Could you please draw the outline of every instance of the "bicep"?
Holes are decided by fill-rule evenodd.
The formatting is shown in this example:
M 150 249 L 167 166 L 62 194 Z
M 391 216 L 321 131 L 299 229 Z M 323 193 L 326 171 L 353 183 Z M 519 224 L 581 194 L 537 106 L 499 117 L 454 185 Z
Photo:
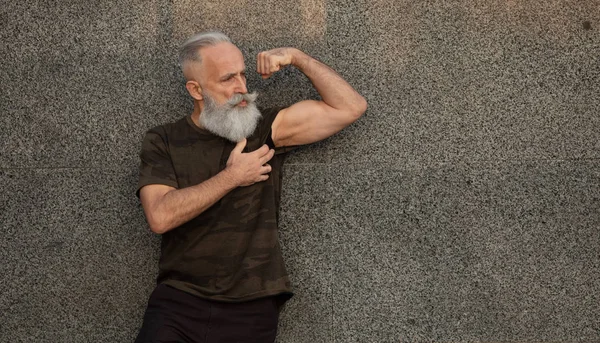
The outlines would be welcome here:
M 280 111 L 272 124 L 272 137 L 273 141 L 276 146 L 288 146 L 308 144 L 322 140 L 331 136 L 338 132 L 356 120 L 356 118 L 342 111 L 333 108 L 321 101 L 309 100 L 304 100 Z

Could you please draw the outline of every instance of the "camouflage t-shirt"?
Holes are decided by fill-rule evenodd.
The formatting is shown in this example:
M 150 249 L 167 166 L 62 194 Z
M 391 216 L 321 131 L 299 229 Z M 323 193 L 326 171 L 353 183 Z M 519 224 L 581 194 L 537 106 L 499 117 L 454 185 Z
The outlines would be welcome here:
M 279 295 L 285 300 L 292 296 L 291 287 L 282 256 L 278 239 L 278 213 L 282 175 L 281 171 L 286 148 L 277 148 L 275 155 L 268 163 L 273 167 L 268 180 L 245 187 L 236 188 L 194 219 L 162 235 L 161 253 L 157 283 L 164 283 L 200 297 L 218 301 L 237 302 L 246 301 L 267 296 Z M 156 127 L 147 132 L 142 145 L 138 192 L 144 185 L 157 184 L 168 185 L 179 189 L 199 184 L 223 170 L 235 144 L 196 126 L 189 115 L 176 122 Z M 261 110 L 262 118 L 253 135 L 249 138 L 244 152 L 253 151 L 267 143 L 273 148 L 271 137 L 271 125 L 280 109 Z

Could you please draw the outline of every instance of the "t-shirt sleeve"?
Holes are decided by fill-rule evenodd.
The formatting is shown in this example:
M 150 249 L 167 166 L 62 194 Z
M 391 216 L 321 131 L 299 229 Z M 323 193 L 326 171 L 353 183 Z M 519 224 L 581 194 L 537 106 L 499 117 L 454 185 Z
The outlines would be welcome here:
M 135 195 L 139 198 L 139 193 L 141 188 L 147 185 L 154 184 L 161 184 L 173 187 L 178 188 L 178 184 L 172 162 L 165 141 L 166 136 L 161 126 L 148 131 L 145 136 L 142 145 L 140 156 L 141 161 L 140 165 L 138 187 Z
M 269 108 L 262 111 L 263 118 L 263 122 L 261 128 L 262 141 L 270 147 L 268 148 L 274 149 L 276 154 L 282 154 L 296 149 L 299 146 L 292 146 L 276 147 L 272 139 L 272 131 L 271 126 L 276 117 L 281 110 L 286 107 L 277 107 L 275 108 Z

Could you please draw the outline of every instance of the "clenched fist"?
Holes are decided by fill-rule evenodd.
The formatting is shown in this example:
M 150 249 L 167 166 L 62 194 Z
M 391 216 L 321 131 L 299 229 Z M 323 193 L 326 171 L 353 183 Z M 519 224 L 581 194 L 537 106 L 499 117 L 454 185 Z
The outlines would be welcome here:
M 283 67 L 290 64 L 293 64 L 295 54 L 299 53 L 299 50 L 292 48 L 278 48 L 270 50 L 261 52 L 257 55 L 257 72 L 261 75 L 263 79 L 267 79 L 274 73 L 278 71 Z

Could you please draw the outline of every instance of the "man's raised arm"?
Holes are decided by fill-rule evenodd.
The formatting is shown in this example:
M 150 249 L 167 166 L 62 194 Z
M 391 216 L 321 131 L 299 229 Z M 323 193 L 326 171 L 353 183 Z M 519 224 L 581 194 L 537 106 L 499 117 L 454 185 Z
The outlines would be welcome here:
M 299 102 L 287 108 L 280 111 L 272 125 L 272 139 L 276 146 L 287 146 L 307 144 L 324 139 L 338 132 L 355 121 L 366 111 L 367 105 L 366 100 L 332 69 L 326 65 L 297 49 L 293 48 L 279 48 L 259 53 L 257 59 L 257 71 L 266 79 L 286 65 L 293 65 L 305 74 L 311 81 L 323 100 L 321 101 L 308 100 Z

